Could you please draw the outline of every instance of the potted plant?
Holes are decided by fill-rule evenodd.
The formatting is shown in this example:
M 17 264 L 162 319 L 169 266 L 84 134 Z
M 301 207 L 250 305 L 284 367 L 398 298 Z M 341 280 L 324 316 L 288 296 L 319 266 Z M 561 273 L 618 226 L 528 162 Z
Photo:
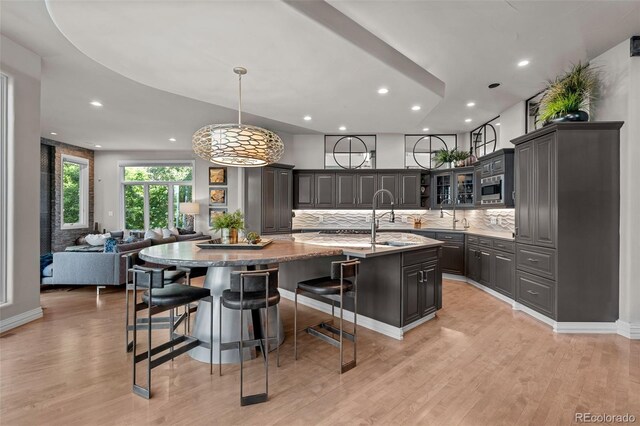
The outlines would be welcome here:
M 244 220 L 243 215 L 240 210 L 238 210 L 232 213 L 223 213 L 218 215 L 213 219 L 212 230 L 221 231 L 222 239 L 222 244 L 234 244 L 238 243 L 238 230 L 244 229 Z
M 452 168 L 455 160 L 453 154 L 454 150 L 450 151 L 444 148 L 437 150 L 434 157 L 436 161 L 436 167 L 440 167 L 441 165 L 446 164 L 448 168 Z
M 599 74 L 597 70 L 589 65 L 578 62 L 565 74 L 549 82 L 540 101 L 538 121 L 544 125 L 554 122 L 573 121 L 589 121 L 588 110 L 595 99 L 599 85 Z
M 470 153 L 466 151 L 460 151 L 456 149 L 455 148 L 452 152 L 452 156 L 455 163 L 456 167 L 464 167 L 466 164 L 466 160 L 470 157 Z

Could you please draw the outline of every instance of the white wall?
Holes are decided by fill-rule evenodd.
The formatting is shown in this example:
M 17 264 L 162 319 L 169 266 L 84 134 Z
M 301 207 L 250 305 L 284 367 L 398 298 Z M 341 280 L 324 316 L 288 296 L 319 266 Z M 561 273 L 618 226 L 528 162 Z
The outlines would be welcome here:
M 95 219 L 103 229 L 112 230 L 121 229 L 122 223 L 121 198 L 118 161 L 171 160 L 195 160 L 194 201 L 200 203 L 200 215 L 196 217 L 195 226 L 195 231 L 209 232 L 208 217 L 209 213 L 208 209 L 209 199 L 208 170 L 212 164 L 198 158 L 190 151 L 97 151 L 95 155 Z M 240 169 L 228 167 L 228 176 L 227 193 L 228 203 L 227 207 L 231 212 L 241 207 L 243 189 L 240 184 Z
M 624 41 L 591 61 L 593 65 L 601 66 L 603 85 L 593 116 L 597 121 L 624 121 L 625 123 L 621 130 L 620 163 L 620 206 L 621 210 L 620 223 L 620 321 L 636 326 L 636 333 L 640 333 L 640 287 L 637 274 L 634 270 L 640 257 L 640 229 L 637 224 L 640 211 L 640 200 L 637 193 L 638 184 L 640 180 L 634 168 L 640 155 L 640 94 L 640 58 L 629 57 L 629 40 Z
M 499 130 L 500 134 L 499 143 L 496 149 L 509 148 L 513 148 L 514 146 L 511 142 L 511 140 L 524 134 L 525 132 L 525 101 L 521 101 L 508 108 L 500 114 L 500 123 Z
M 39 254 L 39 242 L 40 140 L 40 98 L 41 58 L 5 37 L 0 35 L 0 71 L 9 76 L 9 103 L 13 105 L 13 114 L 9 118 L 8 161 L 9 160 L 8 198 L 9 202 L 7 247 L 9 255 L 8 262 L 8 303 L 0 306 L 0 332 L 14 327 L 42 316 L 40 303 Z

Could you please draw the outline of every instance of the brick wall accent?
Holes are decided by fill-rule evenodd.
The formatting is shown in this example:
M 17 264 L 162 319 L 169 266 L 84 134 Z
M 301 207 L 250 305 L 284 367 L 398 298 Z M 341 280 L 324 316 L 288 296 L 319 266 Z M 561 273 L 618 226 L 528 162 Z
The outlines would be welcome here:
M 86 234 L 93 230 L 94 224 L 94 151 L 45 138 L 41 138 L 41 144 L 48 145 L 54 147 L 54 187 L 51 210 L 53 216 L 51 222 L 51 248 L 53 252 L 62 251 L 67 247 L 73 245 L 78 237 Z M 87 228 L 65 230 L 61 229 L 61 215 L 62 175 L 62 154 L 88 159 L 89 163 L 89 198 L 88 203 L 89 211 Z

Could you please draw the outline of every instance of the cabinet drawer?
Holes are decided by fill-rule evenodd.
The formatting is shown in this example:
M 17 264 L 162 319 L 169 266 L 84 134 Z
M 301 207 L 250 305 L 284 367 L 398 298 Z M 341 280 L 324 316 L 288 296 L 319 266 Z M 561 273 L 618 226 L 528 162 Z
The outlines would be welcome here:
M 503 251 L 511 253 L 515 253 L 515 242 L 511 241 L 497 240 L 493 240 L 493 247 L 494 249 Z
M 436 233 L 436 240 L 447 242 L 448 241 L 464 242 L 464 234 L 460 233 L 445 233 L 440 232 Z
M 489 239 L 490 238 L 479 237 L 478 241 L 478 245 L 482 247 L 488 248 L 492 248 L 493 246 L 493 240 Z
M 479 242 L 479 237 L 470 235 L 468 235 L 467 238 L 467 244 L 476 244 L 476 246 Z
M 425 231 L 414 231 L 412 232 L 416 234 L 427 238 L 435 239 L 435 232 Z
M 555 306 L 556 294 L 556 286 L 555 282 L 520 271 L 518 271 L 516 277 L 516 300 L 526 306 L 554 319 L 556 312 Z
M 534 246 L 520 244 L 516 244 L 516 257 L 517 269 L 525 271 L 554 280 L 556 277 L 556 253 L 554 249 L 550 249 Z
M 407 252 L 403 253 L 402 265 L 405 266 L 413 265 L 429 261 L 438 260 L 438 248 L 429 248 L 431 249 L 426 249 Z

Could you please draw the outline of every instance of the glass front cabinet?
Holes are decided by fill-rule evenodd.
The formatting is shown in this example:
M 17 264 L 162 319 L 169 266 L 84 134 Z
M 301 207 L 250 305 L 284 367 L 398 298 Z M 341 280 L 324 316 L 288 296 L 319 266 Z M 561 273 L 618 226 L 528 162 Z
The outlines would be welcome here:
M 437 172 L 432 175 L 432 208 L 437 209 L 441 208 L 446 209 L 452 208 L 452 204 L 455 200 L 456 208 L 474 208 L 474 171 L 473 167 L 465 167 L 465 168 L 445 170 L 441 172 Z

